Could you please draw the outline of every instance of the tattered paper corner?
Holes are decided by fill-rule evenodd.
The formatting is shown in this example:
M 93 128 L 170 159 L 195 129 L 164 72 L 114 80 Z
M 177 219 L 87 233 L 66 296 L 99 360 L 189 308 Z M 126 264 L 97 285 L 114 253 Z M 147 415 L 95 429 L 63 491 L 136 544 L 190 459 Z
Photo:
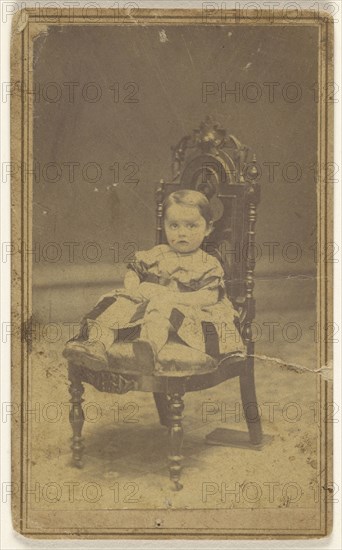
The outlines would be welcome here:
M 29 19 L 29 15 L 28 11 L 24 8 L 16 13 L 13 18 L 12 25 L 12 35 L 19 34 L 24 31 L 28 23 Z
M 12 26 L 11 41 L 15 40 L 20 34 L 24 32 L 30 21 L 30 37 L 34 40 L 39 36 L 43 34 L 48 34 L 49 30 L 49 23 L 39 21 L 39 17 L 35 17 L 30 19 L 30 14 L 28 9 L 23 8 L 19 11 L 13 16 Z

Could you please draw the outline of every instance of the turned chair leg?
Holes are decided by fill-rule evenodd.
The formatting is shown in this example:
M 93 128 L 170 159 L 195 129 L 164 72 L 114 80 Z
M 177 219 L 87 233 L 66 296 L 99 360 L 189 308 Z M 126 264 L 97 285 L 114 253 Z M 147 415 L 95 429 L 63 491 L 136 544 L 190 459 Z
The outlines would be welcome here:
M 82 403 L 84 400 L 82 396 L 84 392 L 84 387 L 77 375 L 71 373 L 69 368 L 69 377 L 70 385 L 69 390 L 71 397 L 70 401 L 71 405 L 69 419 L 73 433 L 71 446 L 73 463 L 74 467 L 83 468 L 82 457 L 84 448 L 83 444 L 83 440 L 81 435 L 84 422 L 84 413 L 82 407 Z
M 166 394 L 162 393 L 158 393 L 154 392 L 153 394 L 158 413 L 160 422 L 161 425 L 169 427 L 168 406 L 168 398 Z
M 181 470 L 181 462 L 183 458 L 181 454 L 183 439 L 183 430 L 182 423 L 184 404 L 182 397 L 183 394 L 177 393 L 173 393 L 169 395 L 170 398 L 169 403 L 169 431 L 170 443 L 169 466 L 170 478 L 174 483 L 175 488 L 178 492 L 184 486 L 179 482 Z
M 257 445 L 261 444 L 263 436 L 262 432 L 261 423 L 258 407 L 255 387 L 254 370 L 254 366 L 251 362 L 246 365 L 246 371 L 240 375 L 240 385 L 241 397 L 245 416 L 249 432 L 250 440 L 253 445 Z

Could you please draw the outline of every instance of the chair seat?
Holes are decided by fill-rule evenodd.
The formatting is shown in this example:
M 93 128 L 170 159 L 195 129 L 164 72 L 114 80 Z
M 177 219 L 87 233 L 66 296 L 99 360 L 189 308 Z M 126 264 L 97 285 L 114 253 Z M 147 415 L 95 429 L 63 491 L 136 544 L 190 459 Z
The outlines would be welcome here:
M 193 349 L 181 343 L 171 340 L 164 346 L 159 355 L 155 370 L 153 374 L 156 376 L 185 376 L 208 373 L 217 369 L 217 361 L 208 355 L 198 350 Z M 112 345 L 109 351 L 109 367 L 114 372 L 122 374 L 128 374 L 133 371 L 137 371 L 137 360 L 133 353 L 133 345 L 129 342 L 120 342 Z
M 243 360 L 246 356 L 246 349 L 239 352 L 233 352 L 227 355 L 223 355 L 216 359 L 205 353 L 185 345 L 175 332 L 171 332 L 168 341 L 159 353 L 157 362 L 151 375 L 158 377 L 185 377 L 208 374 L 217 370 L 219 365 L 229 359 L 229 363 Z M 139 367 L 139 362 L 133 350 L 133 340 L 127 340 L 113 343 L 108 352 L 108 365 L 101 368 L 102 372 L 109 372 L 124 375 L 136 375 L 143 372 Z M 91 371 L 95 372 L 99 370 L 99 366 L 86 354 L 77 351 L 73 353 L 71 362 L 75 365 L 82 366 Z M 70 353 L 66 356 L 70 361 Z

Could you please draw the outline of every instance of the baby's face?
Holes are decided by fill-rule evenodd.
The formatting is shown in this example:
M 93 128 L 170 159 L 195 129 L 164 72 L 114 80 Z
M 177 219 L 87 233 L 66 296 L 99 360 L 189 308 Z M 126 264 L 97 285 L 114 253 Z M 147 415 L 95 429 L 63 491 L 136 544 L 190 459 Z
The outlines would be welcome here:
M 197 207 L 174 204 L 167 209 L 165 217 L 165 231 L 168 243 L 172 249 L 180 253 L 190 253 L 196 251 L 201 245 L 204 239 L 211 232 L 212 223 L 208 224 L 201 214 Z

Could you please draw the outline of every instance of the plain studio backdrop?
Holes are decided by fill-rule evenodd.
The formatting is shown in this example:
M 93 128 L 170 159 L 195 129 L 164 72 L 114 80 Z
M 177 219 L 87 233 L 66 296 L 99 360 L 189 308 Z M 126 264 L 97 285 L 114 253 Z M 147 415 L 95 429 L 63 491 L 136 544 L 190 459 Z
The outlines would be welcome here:
M 155 189 L 160 178 L 171 180 L 171 147 L 200 124 L 208 115 L 256 153 L 261 172 L 262 196 L 258 210 L 257 241 L 260 253 L 256 268 L 258 308 L 315 308 L 316 202 L 317 125 L 318 33 L 314 27 L 242 26 L 126 26 L 101 27 L 95 25 L 62 27 L 52 25 L 35 40 L 33 81 L 34 105 L 33 152 L 34 156 L 33 241 L 36 253 L 32 256 L 34 277 L 33 314 L 40 321 L 76 320 L 90 309 L 101 293 L 119 284 L 132 250 L 153 247 L 155 235 Z M 296 285 L 291 280 L 291 274 L 297 277 Z

